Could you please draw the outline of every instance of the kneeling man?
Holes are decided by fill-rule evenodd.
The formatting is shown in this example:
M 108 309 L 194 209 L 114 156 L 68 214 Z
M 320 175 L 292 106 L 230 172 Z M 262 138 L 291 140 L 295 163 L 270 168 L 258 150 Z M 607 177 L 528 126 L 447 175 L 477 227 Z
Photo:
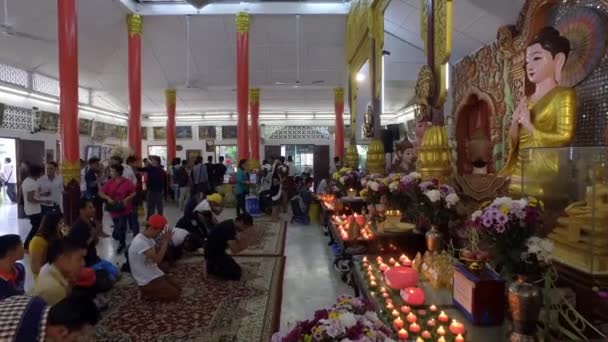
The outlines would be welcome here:
M 220 223 L 214 227 L 209 235 L 205 252 L 207 267 L 207 273 L 228 280 L 240 280 L 242 271 L 241 268 L 232 257 L 225 252 L 229 247 L 232 254 L 238 254 L 249 246 L 254 240 L 254 230 L 250 229 L 253 225 L 253 219 L 249 214 L 245 213 L 240 215 L 235 220 L 227 220 Z
M 180 287 L 169 279 L 158 266 L 163 259 L 173 235 L 173 230 L 167 227 L 167 220 L 163 216 L 156 214 L 148 218 L 146 229 L 135 237 L 131 243 L 128 253 L 130 267 L 132 276 L 136 281 L 140 289 L 142 298 L 147 300 L 170 301 L 175 301 L 179 298 L 181 291 Z M 157 246 L 155 240 L 160 235 L 160 246 Z

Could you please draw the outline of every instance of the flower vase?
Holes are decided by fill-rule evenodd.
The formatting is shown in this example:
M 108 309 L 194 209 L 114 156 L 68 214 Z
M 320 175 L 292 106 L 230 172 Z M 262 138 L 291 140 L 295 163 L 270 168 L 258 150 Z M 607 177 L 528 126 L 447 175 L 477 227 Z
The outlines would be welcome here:
M 357 195 L 357 191 L 354 189 L 348 189 L 347 192 L 347 197 L 350 198 L 355 198 Z
M 539 288 L 528 282 L 526 277 L 521 275 L 509 286 L 508 295 L 508 303 L 513 325 L 513 330 L 509 337 L 510 341 L 534 341 L 534 336 L 536 332 L 536 328 L 540 313 L 542 304 L 541 294 Z
M 443 234 L 437 229 L 436 225 L 431 225 L 431 229 L 425 233 L 427 249 L 432 253 L 440 252 L 442 243 L 443 238 Z

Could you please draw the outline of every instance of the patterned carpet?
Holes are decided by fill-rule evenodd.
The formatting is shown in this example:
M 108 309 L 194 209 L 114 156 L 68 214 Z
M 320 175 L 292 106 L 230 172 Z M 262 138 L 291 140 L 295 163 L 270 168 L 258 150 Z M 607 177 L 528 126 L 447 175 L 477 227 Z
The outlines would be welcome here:
M 103 319 L 97 326 L 94 341 L 131 342 L 165 341 L 222 342 L 227 341 L 268 342 L 272 334 L 279 326 L 284 264 L 284 257 L 248 257 L 234 257 L 243 268 L 243 279 L 238 282 L 222 281 L 211 277 L 205 280 L 203 276 L 203 258 L 189 258 L 178 263 L 171 275 L 183 288 L 182 297 L 178 302 L 165 304 L 144 302 L 139 299 L 139 292 L 131 277 L 127 276 L 111 291 L 110 307 L 103 315 Z
M 258 237 L 254 243 L 245 250 L 237 254 L 240 256 L 282 256 L 284 253 L 287 223 L 283 221 L 281 222 L 257 222 L 256 220 L 254 229 L 257 231 L 253 234 Z

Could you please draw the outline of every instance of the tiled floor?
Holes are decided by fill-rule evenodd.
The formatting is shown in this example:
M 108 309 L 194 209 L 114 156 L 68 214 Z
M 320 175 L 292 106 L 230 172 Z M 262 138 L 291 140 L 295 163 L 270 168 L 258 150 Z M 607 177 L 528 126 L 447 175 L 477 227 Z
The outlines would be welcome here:
M 339 279 L 338 274 L 333 270 L 332 263 L 333 257 L 327 243 L 328 239 L 324 236 L 320 225 L 303 226 L 295 225 L 289 225 L 287 232 L 285 253 L 286 257 L 286 266 L 284 276 L 281 322 L 281 328 L 284 329 L 294 322 L 309 318 L 317 310 L 333 304 L 339 295 L 353 292 Z M 17 206 L 3 201 L 4 204 L 0 205 L 0 235 L 19 233 L 24 239 L 30 228 L 28 219 L 17 219 Z M 116 243 L 110 238 L 106 238 L 99 243 L 98 250 L 101 257 L 120 265 L 124 260 L 122 255 L 116 255 Z M 180 214 L 177 208 L 169 205 L 165 213 L 170 222 L 176 222 Z M 111 233 L 110 220 L 108 216 L 104 221 L 105 231 Z M 26 288 L 30 288 L 32 284 L 30 273 L 26 282 Z M 234 210 L 227 209 L 226 217 L 234 216 Z M 27 254 L 24 262 L 26 266 L 30 263 Z

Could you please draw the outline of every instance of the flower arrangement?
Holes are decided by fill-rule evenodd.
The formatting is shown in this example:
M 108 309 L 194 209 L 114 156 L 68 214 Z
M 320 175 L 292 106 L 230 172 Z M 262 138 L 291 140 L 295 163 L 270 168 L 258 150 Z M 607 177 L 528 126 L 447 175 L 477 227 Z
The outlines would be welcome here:
M 359 172 L 353 170 L 345 167 L 336 172 L 332 176 L 332 180 L 335 181 L 335 184 L 342 193 L 346 194 L 349 189 L 359 189 L 360 176 Z
M 439 185 L 437 181 L 424 181 L 419 184 L 419 188 L 423 195 L 420 199 L 420 214 L 427 224 L 438 226 L 445 226 L 456 214 L 456 205 L 461 201 L 454 188 L 446 184 Z
M 374 311 L 371 305 L 357 298 L 349 296 L 340 296 L 336 304 L 330 308 L 316 311 L 312 320 L 308 320 L 299 322 L 289 331 L 285 333 L 278 332 L 274 334 L 271 340 L 273 342 L 309 342 L 352 341 L 367 342 L 394 341 L 390 338 L 391 334 L 391 330 L 385 326 Z
M 364 179 L 361 184 L 363 188 L 361 196 L 365 198 L 368 203 L 376 204 L 380 204 L 393 209 L 397 209 L 403 212 L 411 212 L 412 206 L 416 205 L 420 196 L 419 185 L 421 181 L 421 175 L 415 171 L 407 175 L 399 174 L 392 174 L 384 178 L 376 176 L 369 176 Z
M 517 274 L 529 274 L 531 259 L 536 257 L 545 258 L 546 254 L 540 253 L 548 248 L 548 244 L 535 239 L 530 240 L 542 224 L 541 216 L 543 204 L 533 197 L 516 200 L 508 197 L 500 197 L 491 202 L 484 205 L 477 211 L 472 214 L 471 219 L 474 226 L 480 233 L 482 239 L 488 244 L 493 262 L 498 271 L 508 277 Z M 532 249 L 527 246 L 529 242 Z

